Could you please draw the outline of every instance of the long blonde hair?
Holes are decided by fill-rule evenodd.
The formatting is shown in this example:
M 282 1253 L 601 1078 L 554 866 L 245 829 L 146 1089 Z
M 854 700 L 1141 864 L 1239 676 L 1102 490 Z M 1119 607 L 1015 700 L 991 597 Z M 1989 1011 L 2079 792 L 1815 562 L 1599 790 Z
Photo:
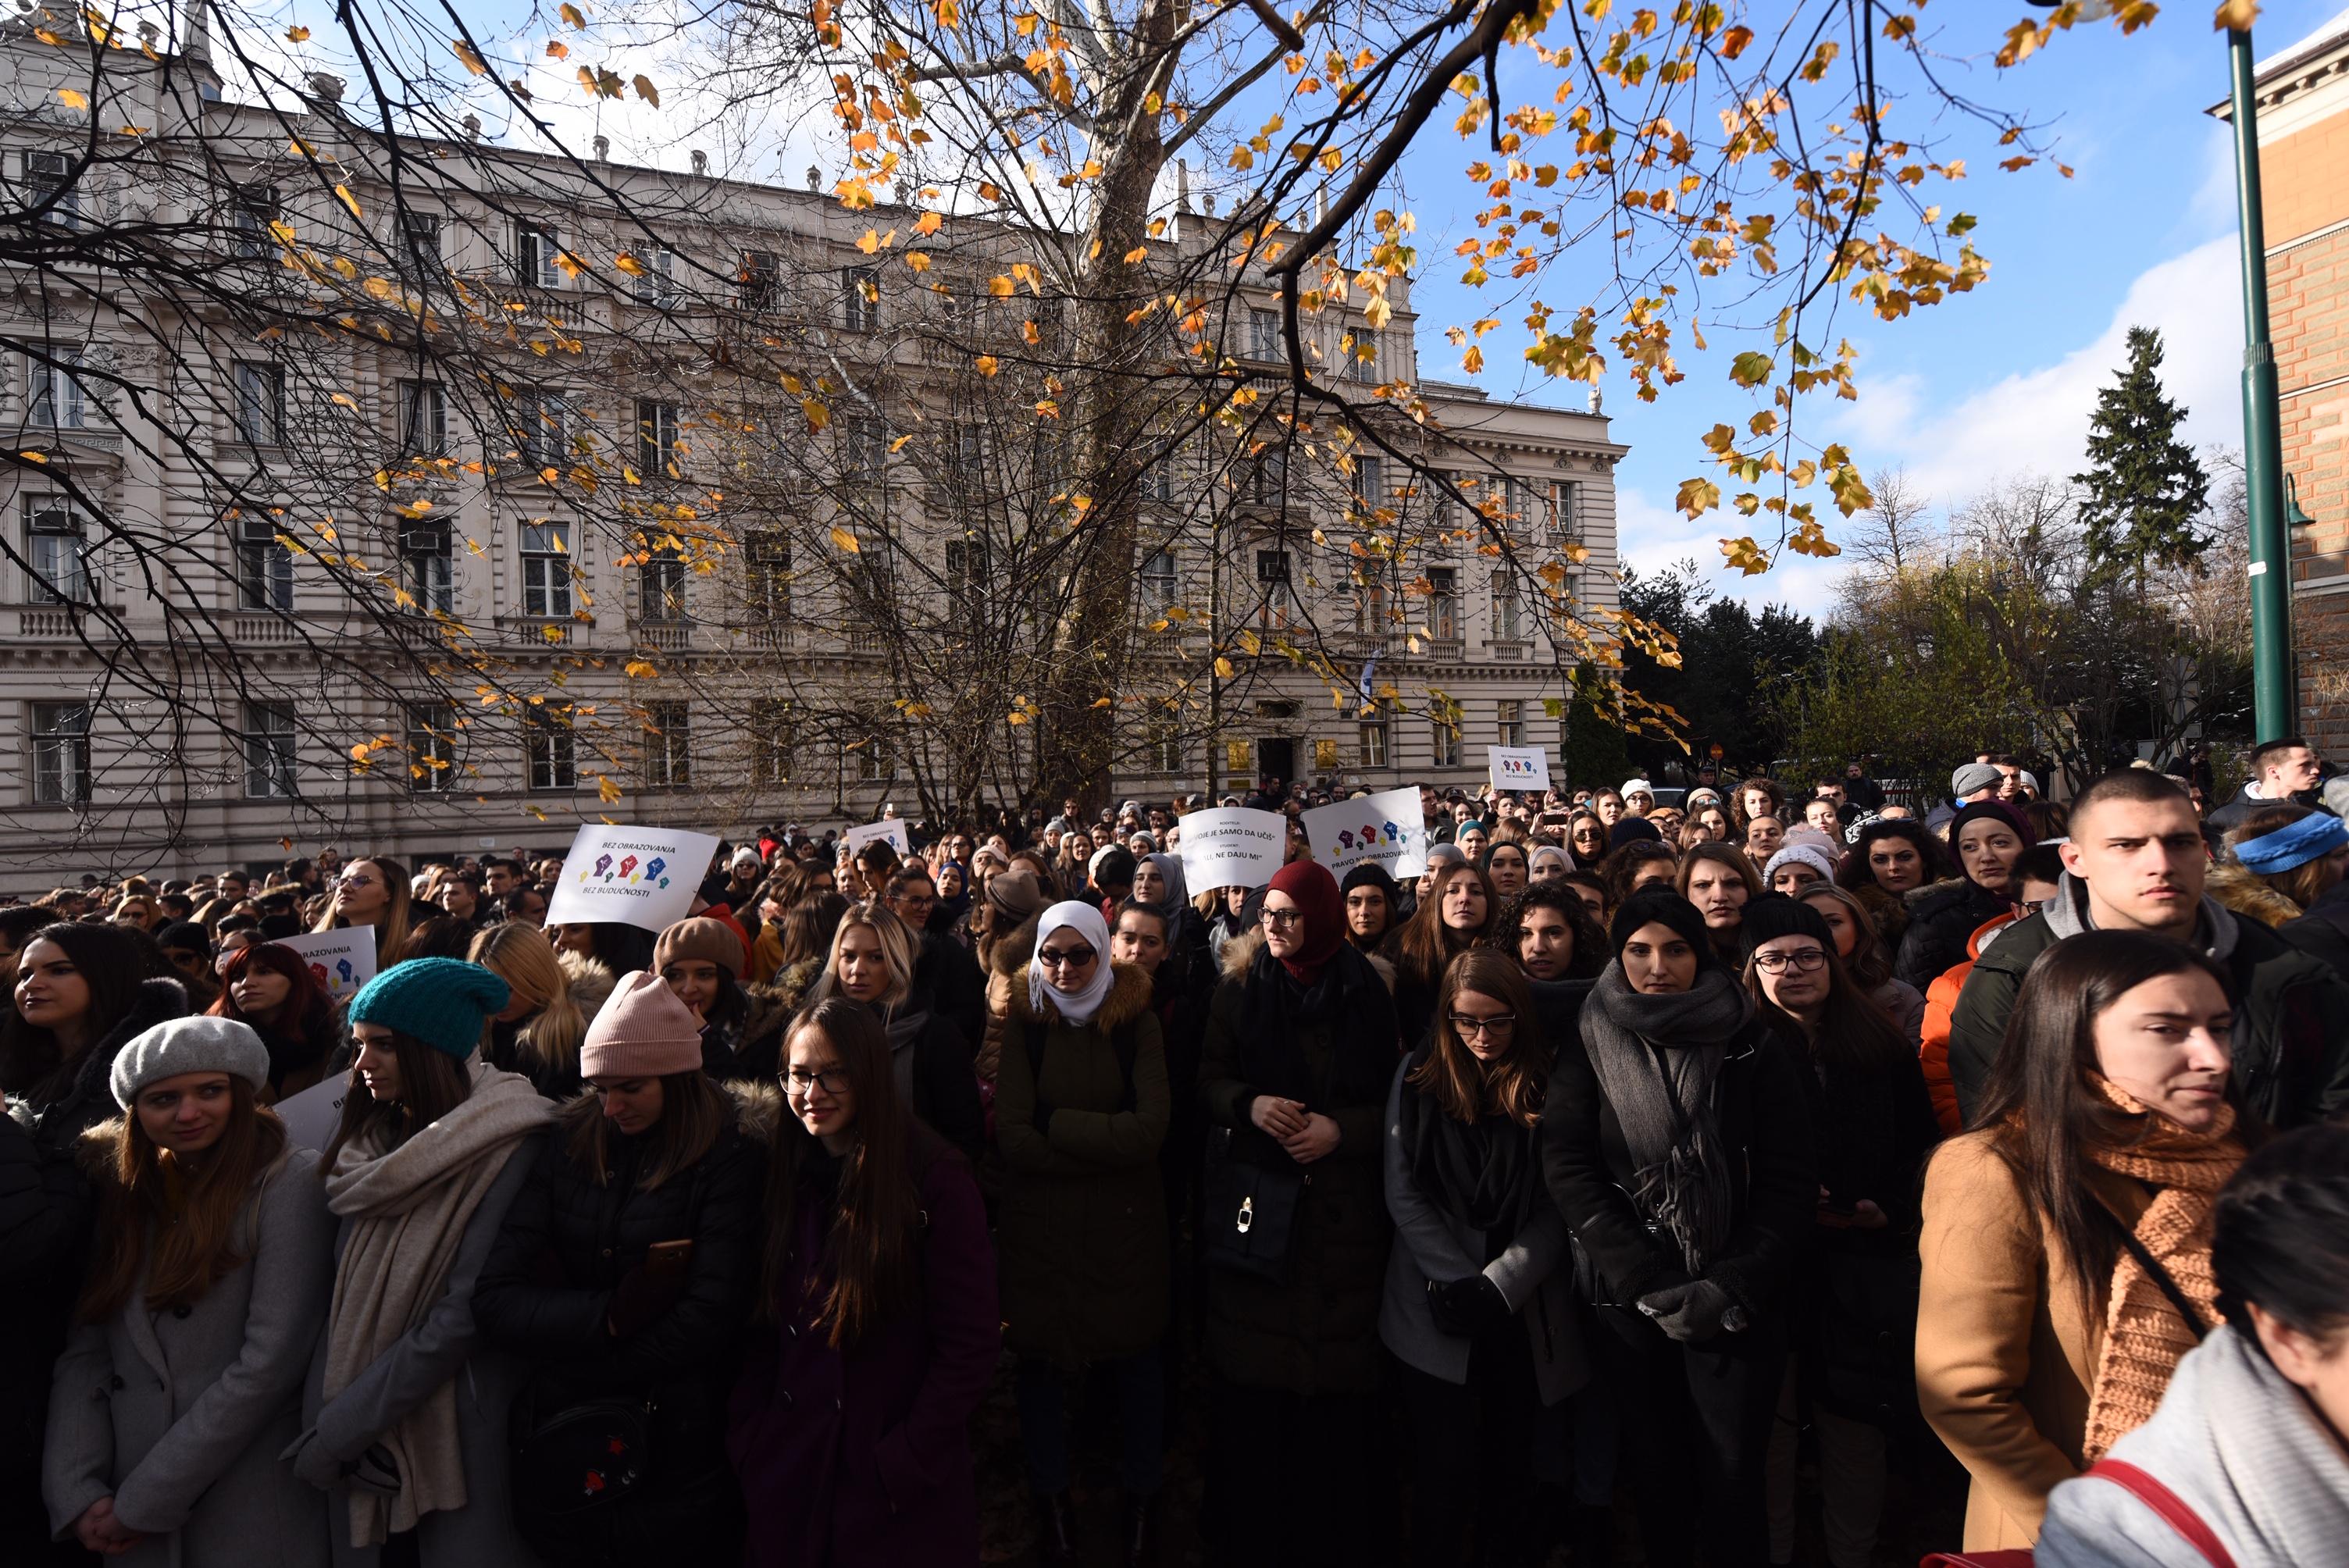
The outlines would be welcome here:
M 381 921 L 374 928 L 379 965 L 388 966 L 395 959 L 411 934 L 411 895 L 408 871 L 400 862 L 379 856 L 361 856 L 344 863 L 344 872 L 361 864 L 370 865 L 386 885 L 388 900 Z M 322 896 L 322 910 L 312 931 L 322 934 L 336 929 L 332 887 L 330 883 Z
M 869 900 L 849 907 L 833 934 L 823 975 L 809 993 L 810 1003 L 833 995 L 837 988 L 836 978 L 843 940 L 848 930 L 861 926 L 873 929 L 891 973 L 891 985 L 880 1001 L 885 1009 L 893 1009 L 905 1002 L 911 992 L 914 971 L 919 956 L 919 940 L 901 919 L 876 900 Z
M 521 1059 L 533 1068 L 570 1068 L 575 1065 L 588 1021 L 570 994 L 568 979 L 543 932 L 513 922 L 485 928 L 473 938 L 468 957 L 504 979 L 515 996 L 532 1008 L 516 1031 L 515 1046 Z

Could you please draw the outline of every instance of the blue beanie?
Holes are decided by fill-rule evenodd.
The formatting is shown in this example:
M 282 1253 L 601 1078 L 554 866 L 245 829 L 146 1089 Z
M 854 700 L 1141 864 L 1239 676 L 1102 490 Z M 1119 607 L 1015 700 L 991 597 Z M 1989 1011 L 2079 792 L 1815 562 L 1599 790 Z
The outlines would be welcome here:
M 451 958 L 426 957 L 401 962 L 379 973 L 360 990 L 349 1005 L 348 1022 L 376 1024 L 410 1037 L 460 1060 L 473 1052 L 480 1041 L 485 1018 L 505 1008 L 511 995 L 507 982 L 484 966 Z

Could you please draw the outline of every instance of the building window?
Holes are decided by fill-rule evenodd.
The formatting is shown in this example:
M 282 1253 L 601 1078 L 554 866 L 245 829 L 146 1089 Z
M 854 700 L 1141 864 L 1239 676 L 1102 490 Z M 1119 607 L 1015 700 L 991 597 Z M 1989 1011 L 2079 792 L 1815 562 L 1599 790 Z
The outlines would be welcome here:
M 536 471 L 557 467 L 569 457 L 574 411 L 569 398 L 564 394 L 541 391 L 517 393 L 515 414 L 517 449 L 522 463 Z
M 1504 480 L 1504 495 L 1509 528 L 1519 537 L 1526 537 L 1537 528 L 1547 529 L 1548 497 L 1547 487 L 1543 481 L 1508 475 Z
M 1284 358 L 1280 316 L 1272 310 L 1251 309 L 1248 313 L 1249 342 L 1250 357 L 1261 361 L 1275 362 Z
M 653 789 L 683 789 L 690 786 L 689 706 L 683 702 L 657 702 L 646 705 L 646 785 Z
M 1358 568 L 1353 575 L 1353 629 L 1359 634 L 1376 637 L 1384 636 L 1392 627 L 1388 585 L 1380 567 Z
M 243 741 L 244 769 L 244 795 L 251 799 L 291 799 L 295 792 L 296 735 L 295 712 L 289 706 L 273 703 L 249 703 L 245 705 Z
M 86 805 L 91 796 L 90 725 L 88 703 L 36 703 L 32 705 L 33 798 L 35 804 L 75 806 Z
M 1522 602 L 1517 592 L 1518 584 L 1515 577 L 1506 567 L 1495 572 L 1492 585 L 1492 614 L 1493 636 L 1495 641 L 1513 642 L 1519 640 L 1523 634 Z
M 1289 552 L 1285 550 L 1259 550 L 1255 552 L 1257 580 L 1260 598 L 1259 623 L 1268 628 L 1287 625 L 1295 603 L 1293 590 Z
M 1261 505 L 1279 505 L 1285 503 L 1287 489 L 1286 449 L 1273 447 L 1257 457 L 1249 473 L 1250 499 Z
M 557 230 L 550 224 L 523 223 L 516 227 L 515 264 L 517 281 L 524 284 L 551 289 L 563 288 L 565 278 L 558 258 L 563 254 Z
M 1505 699 L 1496 702 L 1496 745 L 1507 748 L 1518 748 L 1524 744 L 1523 703 L 1518 699 Z
M 1551 483 L 1551 503 L 1548 528 L 1552 536 L 1570 540 L 1579 540 L 1581 533 L 1580 485 L 1578 481 L 1557 480 Z
M 235 397 L 233 412 L 236 438 L 254 447 L 274 447 L 282 444 L 285 421 L 285 377 L 282 366 L 266 363 L 240 363 L 234 366 Z
M 402 381 L 399 386 L 402 453 L 412 457 L 436 457 L 445 455 L 449 448 L 446 390 L 438 381 Z
M 843 325 L 847 331 L 864 333 L 876 332 L 880 325 L 880 273 L 877 268 L 859 266 L 843 269 L 842 273 Z
M 524 739 L 527 788 L 533 791 L 570 790 L 576 787 L 575 738 L 569 723 L 563 718 L 534 713 L 525 727 Z
M 639 399 L 636 406 L 638 442 L 637 464 L 640 474 L 647 478 L 679 477 L 681 418 L 678 404 Z
M 84 520 L 64 496 L 36 495 L 25 498 L 23 511 L 30 569 L 29 598 L 35 603 L 86 603 L 93 601 L 88 543 Z
M 22 155 L 27 209 L 37 213 L 37 222 L 62 228 L 78 227 L 78 190 L 72 181 L 73 171 L 70 159 L 64 152 L 28 150 Z
M 681 294 L 677 277 L 677 255 L 666 245 L 650 245 L 636 259 L 645 270 L 633 278 L 633 294 L 637 303 L 657 309 L 672 309 L 680 302 Z
M 878 490 L 886 482 L 889 442 L 885 426 L 878 419 L 860 417 L 844 421 L 841 428 L 843 474 L 852 488 L 862 490 Z
M 1430 568 L 1427 573 L 1429 583 L 1428 627 L 1430 637 L 1439 641 L 1457 640 L 1461 635 L 1456 568 Z
M 638 620 L 648 623 L 676 623 L 687 619 L 686 585 L 688 564 L 681 548 L 673 544 L 654 547 L 640 566 Z
M 1460 766 L 1462 744 L 1458 726 L 1444 717 L 1439 717 L 1431 722 L 1431 742 L 1433 766 L 1439 768 L 1455 768 Z
M 790 782 L 794 764 L 795 720 L 792 703 L 785 699 L 758 699 L 751 704 L 751 771 L 754 783 L 761 785 L 782 785 Z
M 234 520 L 238 607 L 247 610 L 289 612 L 293 604 L 293 552 L 280 540 L 275 524 L 270 518 L 247 513 Z
M 455 718 L 452 706 L 440 703 L 412 705 L 407 709 L 407 742 L 411 791 L 417 793 L 444 793 L 454 789 L 457 774 L 455 752 Z
M 78 370 L 83 357 L 78 348 L 50 349 L 47 360 L 28 360 L 28 422 L 36 426 L 55 428 L 80 428 L 85 425 L 87 399 Z
M 857 776 L 862 782 L 883 782 L 895 776 L 894 748 L 886 737 L 879 731 L 878 721 L 871 721 L 872 728 L 864 738 L 851 745 L 856 758 Z
M 1161 448 L 1145 464 L 1138 480 L 1141 500 L 1171 505 L 1175 499 L 1178 456 L 1176 448 Z
M 1364 324 L 1352 326 L 1343 346 L 1347 360 L 1346 370 L 1350 378 L 1360 382 L 1375 383 L 1379 378 L 1380 335 L 1377 329 Z
M 1389 748 L 1389 727 L 1384 718 L 1362 721 L 1358 726 L 1358 766 L 1365 769 L 1385 769 L 1388 765 Z
M 1352 479 L 1352 495 L 1358 510 L 1366 513 L 1374 511 L 1386 503 L 1387 496 L 1384 480 L 1382 458 L 1375 456 L 1365 456 L 1355 459 Z
M 530 616 L 567 619 L 574 612 L 573 566 L 566 523 L 542 518 L 523 523 L 521 530 L 523 614 Z
M 446 524 L 409 522 L 402 528 L 400 537 L 403 584 L 419 614 L 453 614 L 453 537 Z
M 744 310 L 769 311 L 778 308 L 781 299 L 781 262 L 777 253 L 752 249 L 745 253 L 742 265 L 738 277 L 738 303 Z
M 1179 715 L 1171 709 L 1161 712 L 1154 717 L 1145 739 L 1146 765 L 1150 771 L 1163 775 L 1180 775 L 1185 771 L 1187 750 Z
M 1141 564 L 1140 576 L 1144 611 L 1154 615 L 1164 615 L 1177 604 L 1179 597 L 1179 581 L 1174 555 L 1170 550 L 1161 549 L 1146 556 Z
M 985 594 L 989 584 L 988 573 L 989 559 L 988 546 L 983 540 L 965 539 L 947 542 L 945 549 L 946 587 L 949 603 L 960 606 Z
M 774 621 L 785 620 L 791 615 L 792 578 L 791 542 L 786 534 L 776 531 L 764 531 L 750 534 L 745 541 L 746 609 L 753 619 Z
M 230 214 L 230 249 L 232 255 L 245 259 L 259 259 L 269 255 L 273 239 L 272 226 L 279 217 L 279 198 L 276 187 L 265 185 L 241 185 L 233 188 Z
M 437 214 L 403 211 L 398 218 L 404 259 L 413 273 L 428 277 L 436 274 L 441 270 L 441 218 Z

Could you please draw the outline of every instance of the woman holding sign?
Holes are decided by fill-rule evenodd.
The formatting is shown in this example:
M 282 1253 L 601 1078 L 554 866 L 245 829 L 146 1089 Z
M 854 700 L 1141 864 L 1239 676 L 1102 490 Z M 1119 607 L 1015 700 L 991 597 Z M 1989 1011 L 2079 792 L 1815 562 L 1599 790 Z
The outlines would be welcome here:
M 373 929 L 379 967 L 390 966 L 411 934 L 409 875 L 398 862 L 378 857 L 353 861 L 345 866 L 333 885 L 327 909 L 312 930 L 321 933 L 364 924 Z
M 1212 1423 L 1207 1503 L 1216 1561 L 1239 1564 L 1330 1564 L 1373 1560 L 1380 1530 L 1374 1483 L 1384 1360 L 1376 1329 L 1390 1230 L 1382 1187 L 1383 1110 L 1400 1040 L 1392 1000 L 1370 960 L 1346 942 L 1344 907 L 1336 881 L 1316 861 L 1294 861 L 1275 873 L 1264 893 L 1261 947 L 1236 944 L 1210 1007 L 1201 1076 L 1202 1102 L 1220 1148 L 1206 1179 L 1200 1243 L 1212 1274 L 1207 1317 Z

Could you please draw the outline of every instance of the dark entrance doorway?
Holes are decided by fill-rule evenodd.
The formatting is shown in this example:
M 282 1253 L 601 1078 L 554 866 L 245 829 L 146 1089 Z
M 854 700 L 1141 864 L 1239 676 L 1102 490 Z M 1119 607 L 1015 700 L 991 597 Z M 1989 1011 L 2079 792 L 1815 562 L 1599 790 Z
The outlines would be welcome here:
M 1268 779 L 1278 779 L 1285 783 L 1295 779 L 1295 742 L 1286 738 L 1266 738 L 1257 741 L 1257 769 L 1259 780 Z

